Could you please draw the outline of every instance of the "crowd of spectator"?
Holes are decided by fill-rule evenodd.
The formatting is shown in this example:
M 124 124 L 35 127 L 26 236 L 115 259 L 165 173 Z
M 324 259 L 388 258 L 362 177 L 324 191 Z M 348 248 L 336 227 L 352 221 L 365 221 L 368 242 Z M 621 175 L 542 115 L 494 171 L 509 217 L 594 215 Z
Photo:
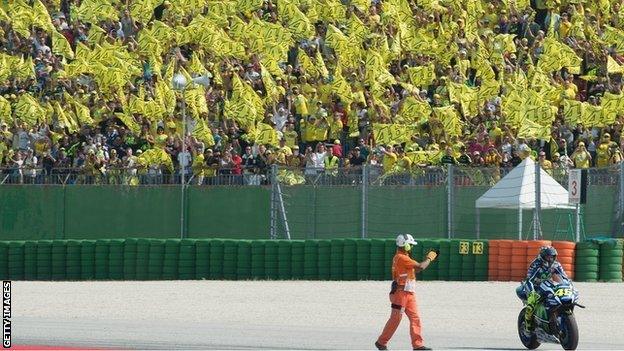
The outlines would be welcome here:
M 258 184 L 266 180 L 268 170 L 274 165 L 294 171 L 289 176 L 303 177 L 323 173 L 330 175 L 338 168 L 378 167 L 382 173 L 403 172 L 447 164 L 482 167 L 513 167 L 529 156 L 540 162 L 545 169 L 604 167 L 622 162 L 624 103 L 612 124 L 586 126 L 582 123 L 570 124 L 564 117 L 564 99 L 575 100 L 598 106 L 604 94 L 622 95 L 622 73 L 608 64 L 624 65 L 624 45 L 614 44 L 604 36 L 606 26 L 617 33 L 624 28 L 623 0 L 433 1 L 264 0 L 225 19 L 229 25 L 221 29 L 235 42 L 235 23 L 258 21 L 284 25 L 282 5 L 294 3 L 302 15 L 313 19 L 311 37 L 293 39 L 285 57 L 276 65 L 281 73 L 271 72 L 272 92 L 267 88 L 266 65 L 251 43 L 243 42 L 246 58 L 218 55 L 189 40 L 172 40 L 156 58 L 139 51 L 142 33 L 161 22 L 174 30 L 189 27 L 196 16 L 209 17 L 223 6 L 240 6 L 241 1 L 199 2 L 191 13 L 176 0 L 142 1 L 151 15 L 134 18 L 129 3 L 113 1 L 108 4 L 115 13 L 105 18 L 89 21 L 77 13 L 86 0 L 14 0 L 0 4 L 0 48 L 5 64 L 9 56 L 33 65 L 34 74 L 25 76 L 0 67 L 0 164 L 3 174 L 28 178 L 45 175 L 101 177 L 118 176 L 118 182 L 139 184 L 142 176 L 162 177 L 176 183 L 182 175 L 196 184 L 214 183 L 215 176 L 247 176 L 245 183 Z M 104 98 L 99 81 L 88 73 L 67 77 L 72 60 L 52 33 L 60 32 L 76 55 L 82 45 L 91 49 L 106 43 L 124 48 L 139 64 L 137 72 L 118 87 L 124 96 L 155 100 L 157 83 L 165 81 L 167 71 L 190 71 L 200 86 L 206 109 L 194 115 L 181 104 L 187 95 L 177 95 L 172 109 L 158 118 L 131 112 L 131 122 L 119 115 L 127 109 L 119 96 Z M 544 50 L 545 38 L 553 38 L 571 48 L 583 60 L 577 72 L 565 67 L 546 73 L 547 82 L 562 92 L 549 136 L 518 136 L 519 127 L 507 121 L 502 104 L 506 95 L 505 79 L 512 73 L 530 77 Z M 353 97 L 349 102 L 334 84 L 342 53 L 328 44 L 329 26 L 337 28 L 363 50 L 370 50 L 380 40 L 386 43 L 378 49 L 387 60 L 385 67 L 393 79 L 380 85 L 384 91 L 377 93 L 367 79 L 367 66 L 341 69 Z M 400 117 L 404 101 L 412 97 L 433 107 L 456 106 L 462 120 L 459 133 L 451 132 L 432 117 L 415 125 L 410 140 L 383 145 L 375 140 L 375 123 L 402 123 Z M 500 86 L 497 94 L 480 102 L 475 115 L 467 115 L 448 93 L 451 82 L 479 88 L 483 79 L 473 64 L 479 49 L 496 50 L 496 35 L 513 34 L 513 52 L 502 51 L 500 59 L 488 61 Z M 417 26 L 433 33 L 434 39 L 443 32 L 452 32 L 448 44 L 458 52 L 447 60 L 438 53 L 419 53 L 399 48 L 401 36 L 389 10 L 400 7 L 410 12 Z M 258 143 L 249 126 L 225 112 L 228 99 L 232 99 L 239 79 L 264 103 L 264 114 L 255 118 L 276 130 L 275 142 Z M 11 17 L 13 2 L 34 10 L 42 3 L 50 17 L 50 22 L 33 21 L 24 32 Z M 427 85 L 413 86 L 407 77 L 409 68 L 433 64 L 435 76 Z M 24 95 L 32 96 L 46 117 L 30 120 L 18 114 Z M 315 14 L 320 5 L 343 9 L 344 18 Z M 194 132 L 200 119 L 209 127 L 209 139 Z M 88 108 L 89 121 L 81 119 L 72 100 Z M 367 29 L 360 38 L 351 23 L 353 18 Z M 466 17 L 476 16 L 477 27 L 471 30 L 465 25 Z M 74 129 L 64 122 L 63 110 L 77 122 Z M 478 13 L 470 13 L 470 3 L 477 4 Z M 205 70 L 199 73 L 193 66 L 198 61 Z M 94 27 L 104 29 L 100 35 L 94 34 Z M 310 72 L 310 61 L 319 72 Z

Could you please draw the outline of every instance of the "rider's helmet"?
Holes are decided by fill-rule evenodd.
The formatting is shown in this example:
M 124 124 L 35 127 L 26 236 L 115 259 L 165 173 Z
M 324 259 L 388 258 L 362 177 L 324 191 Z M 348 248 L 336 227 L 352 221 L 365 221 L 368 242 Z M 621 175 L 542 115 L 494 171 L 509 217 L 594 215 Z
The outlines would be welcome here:
M 410 251 L 412 245 L 417 245 L 417 243 L 411 234 L 399 234 L 396 239 L 396 244 L 397 246 L 405 249 L 405 251 Z
M 551 246 L 545 246 L 540 248 L 539 257 L 542 261 L 545 264 L 549 267 L 553 265 L 556 260 L 557 254 L 557 252 L 555 248 Z

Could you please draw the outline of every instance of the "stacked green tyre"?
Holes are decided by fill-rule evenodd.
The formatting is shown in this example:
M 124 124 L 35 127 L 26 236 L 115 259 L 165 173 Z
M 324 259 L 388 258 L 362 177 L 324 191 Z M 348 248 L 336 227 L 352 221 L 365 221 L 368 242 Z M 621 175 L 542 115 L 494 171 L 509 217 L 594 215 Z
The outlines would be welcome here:
M 83 240 L 81 243 L 81 280 L 91 280 L 95 279 L 95 254 L 96 240 Z M 49 256 L 46 261 L 51 262 L 51 242 L 49 242 L 49 246 L 45 249 L 44 241 L 39 241 L 38 246 L 38 259 L 40 263 L 42 259 L 46 260 L 45 252 L 47 251 Z M 41 268 L 41 263 L 38 266 L 38 271 L 39 279 L 47 280 L 44 277 L 47 272 L 44 273 Z M 50 270 L 48 276 L 51 276 L 51 270 Z
M 25 241 L 9 241 L 8 256 L 8 265 L 9 279 L 14 280 L 24 280 L 24 251 Z
M 382 239 L 370 239 L 370 249 L 369 270 L 370 280 L 384 280 L 385 258 L 385 241 Z
M 438 263 L 438 279 L 445 281 L 449 279 L 450 254 L 450 240 L 446 239 L 439 240 L 439 246 L 440 254 L 437 259 Z
M 4 242 L 0 242 L 0 276 L 3 280 L 7 280 L 9 279 L 8 272 L 8 242 L 2 241 Z
M 475 280 L 475 256 L 471 249 L 474 241 L 470 240 L 462 239 L 460 242 L 460 247 L 462 246 L 468 249 L 462 253 L 461 256 L 462 261 L 461 278 L 462 281 L 471 281 Z
M 252 242 L 249 240 L 238 240 L 237 261 L 237 267 L 236 274 L 238 280 L 247 280 L 251 278 L 251 254 Z
M 195 264 L 195 279 L 211 279 L 211 264 L 212 264 L 210 259 L 211 247 L 213 240 L 205 239 L 199 239 L 195 241 L 195 256 L 194 260 Z M 221 250 L 221 257 L 223 255 Z M 218 263 L 221 265 L 221 262 Z
M 265 279 L 265 254 L 266 240 L 258 240 L 254 242 L 251 248 L 251 279 Z
M 367 280 L 371 279 L 370 269 L 371 251 L 371 239 L 359 239 L 356 244 L 356 280 Z
M 319 278 L 318 270 L 319 248 L 319 242 L 316 240 L 306 240 L 304 244 L 304 255 L 303 278 L 306 280 L 318 280 Z
M 26 241 L 24 245 L 24 280 L 37 280 L 37 241 Z
M 343 255 L 342 280 L 350 280 L 348 281 L 356 280 L 357 276 L 357 245 L 358 239 L 349 238 L 344 240 Z
M 128 238 L 124 240 L 123 247 L 123 280 L 136 280 L 137 278 L 136 270 L 137 266 L 137 248 L 138 238 Z
M 145 238 L 138 238 L 136 245 L 136 280 L 148 280 L 149 278 L 148 270 L 149 264 L 150 240 Z
M 462 279 L 462 255 L 459 253 L 460 249 L 460 241 L 455 239 L 451 240 L 450 239 L 449 248 L 450 246 L 449 261 L 448 280 L 453 281 L 458 281 Z
M 67 252 L 66 242 L 63 240 L 53 240 L 52 245 L 52 280 L 66 280 L 66 250 Z
M 148 260 L 147 275 L 149 280 L 158 280 L 162 279 L 165 254 L 165 244 L 166 240 L 162 239 L 150 239 L 149 244 L 149 255 Z
M 224 278 L 224 263 L 225 247 L 224 240 L 220 239 L 214 239 L 210 241 L 209 273 L 210 279 L 215 280 L 219 280 Z
M 607 282 L 622 282 L 622 264 L 624 252 L 622 242 L 614 239 L 603 241 L 600 245 L 600 280 Z
M 291 249 L 290 241 L 286 240 L 278 240 L 278 279 L 282 280 L 286 280 L 291 279 L 292 272 L 292 268 Z
M 331 276 L 331 240 L 318 240 L 318 259 L 317 263 L 318 271 L 318 280 L 330 280 Z
M 109 253 L 109 240 L 101 239 L 96 240 L 95 247 L 95 280 L 103 280 L 108 279 L 109 261 L 108 257 Z
M 600 246 L 597 242 L 589 241 L 584 242 L 580 242 L 576 244 L 575 255 L 575 269 L 574 280 L 581 282 L 595 282 L 599 279 Z
M 265 277 L 267 279 L 274 280 L 278 279 L 279 274 L 279 244 L 277 240 L 269 240 L 265 242 L 265 246 L 264 265 Z
M 124 280 L 124 239 L 110 239 L 109 242 L 109 255 L 108 278 L 112 280 Z
M 384 280 L 392 280 L 392 264 L 393 258 L 397 250 L 396 241 L 395 239 L 386 239 L 384 246 L 384 255 L 385 259 L 384 264 Z
M 291 240 L 291 278 L 297 280 L 303 279 L 304 277 L 305 248 L 305 241 L 301 240 Z
M 474 280 L 479 281 L 488 281 L 488 262 L 489 248 L 488 241 L 484 241 L 476 240 L 472 247 L 471 252 L 475 256 L 474 267 Z
M 238 244 L 236 240 L 227 239 L 223 241 L 223 278 L 227 280 L 236 280 L 237 266 L 237 261 Z
M 416 245 L 418 248 L 411 250 L 416 250 L 413 257 L 418 261 L 423 261 L 426 254 L 430 251 L 435 250 L 439 250 L 440 245 L 439 241 L 435 240 L 420 240 L 421 245 Z M 432 261 L 427 269 L 423 270 L 420 274 L 420 279 L 429 281 L 430 280 L 438 280 L 438 264 L 437 260 Z
M 195 279 L 196 273 L 195 274 L 196 264 L 196 239 L 181 239 L 180 242 L 179 252 L 178 269 L 178 279 L 185 280 L 190 280 Z
M 66 279 L 75 281 L 81 279 L 81 250 L 82 242 L 79 240 L 75 240 L 67 240 L 66 268 Z
M 163 262 L 163 268 L 162 279 L 167 280 L 178 280 L 178 267 L 180 243 L 180 239 L 167 239 L 165 242 L 165 252 Z
M 343 280 L 343 253 L 345 241 L 344 239 L 331 239 L 330 248 L 330 280 Z

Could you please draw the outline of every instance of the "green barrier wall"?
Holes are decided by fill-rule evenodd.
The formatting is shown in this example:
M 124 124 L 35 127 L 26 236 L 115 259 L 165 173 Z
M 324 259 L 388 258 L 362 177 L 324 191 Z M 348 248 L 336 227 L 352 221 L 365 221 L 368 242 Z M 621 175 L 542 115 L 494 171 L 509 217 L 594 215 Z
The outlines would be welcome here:
M 0 189 L 0 240 L 108 239 L 129 237 L 158 238 L 163 239 L 180 237 L 180 188 L 175 186 L 78 186 L 2 185 Z M 202 187 L 192 186 L 187 189 L 185 200 L 186 238 L 268 239 L 270 230 L 270 187 Z M 387 238 L 399 233 L 412 233 L 415 237 L 444 238 L 447 232 L 447 194 L 444 186 L 429 187 L 425 186 L 371 186 L 368 190 L 368 200 L 366 208 L 367 237 L 372 238 Z M 284 201 L 292 239 L 323 239 L 360 237 L 362 224 L 361 187 L 355 186 L 312 186 L 284 187 Z M 591 186 L 588 195 L 588 204 L 584 206 L 585 232 L 590 236 L 597 234 L 610 235 L 614 227 L 614 190 L 607 186 Z M 474 202 L 488 187 L 464 187 L 454 189 L 452 232 L 455 238 L 475 239 L 475 213 Z M 481 239 L 517 238 L 518 214 L 512 210 L 483 209 L 481 215 Z M 542 212 L 542 228 L 545 239 L 553 239 L 556 229 L 565 231 L 571 211 L 549 210 Z M 524 235 L 531 231 L 531 211 L 524 211 Z M 282 238 L 284 232 L 279 219 L 277 232 Z M 573 239 L 565 234 L 559 233 L 557 240 Z
M 143 187 L 113 186 L 55 186 L 1 185 L 0 190 L 0 240 L 76 239 L 95 239 L 129 237 L 171 238 L 180 236 L 180 188 L 173 186 Z M 186 236 L 191 238 L 212 237 L 243 238 L 268 238 L 270 215 L 270 189 L 259 187 L 191 187 L 186 190 Z

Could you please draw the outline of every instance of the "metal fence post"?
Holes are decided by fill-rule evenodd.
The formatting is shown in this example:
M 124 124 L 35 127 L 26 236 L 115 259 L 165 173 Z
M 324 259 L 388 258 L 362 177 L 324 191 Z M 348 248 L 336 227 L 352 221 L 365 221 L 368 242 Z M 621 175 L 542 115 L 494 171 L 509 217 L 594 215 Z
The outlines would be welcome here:
M 362 184 L 362 190 L 361 213 L 361 238 L 366 238 L 367 234 L 367 218 L 368 196 L 368 185 L 369 179 L 368 174 L 369 170 L 367 165 L 363 165 L 361 178 Z
M 276 222 L 277 224 L 276 211 L 277 210 L 276 203 L 276 193 L 277 195 L 276 186 L 276 181 L 277 181 L 276 177 L 277 165 L 273 165 L 270 171 L 271 192 L 270 197 L 270 239 L 276 239 L 277 237 Z
M 622 233 L 622 228 L 624 224 L 624 162 L 619 162 L 619 174 L 618 172 L 619 179 L 619 215 L 616 222 L 617 227 L 614 231 L 616 235 Z
M 453 225 L 453 185 L 454 181 L 453 180 L 454 176 L 453 171 L 454 173 L 453 165 L 448 163 L 447 168 L 447 226 L 447 235 L 448 239 L 452 239 Z
M 541 226 L 540 222 L 541 202 L 541 168 L 539 162 L 535 162 L 535 198 L 534 217 L 533 219 L 534 223 L 533 234 L 533 239 L 536 240 L 541 237 Z

